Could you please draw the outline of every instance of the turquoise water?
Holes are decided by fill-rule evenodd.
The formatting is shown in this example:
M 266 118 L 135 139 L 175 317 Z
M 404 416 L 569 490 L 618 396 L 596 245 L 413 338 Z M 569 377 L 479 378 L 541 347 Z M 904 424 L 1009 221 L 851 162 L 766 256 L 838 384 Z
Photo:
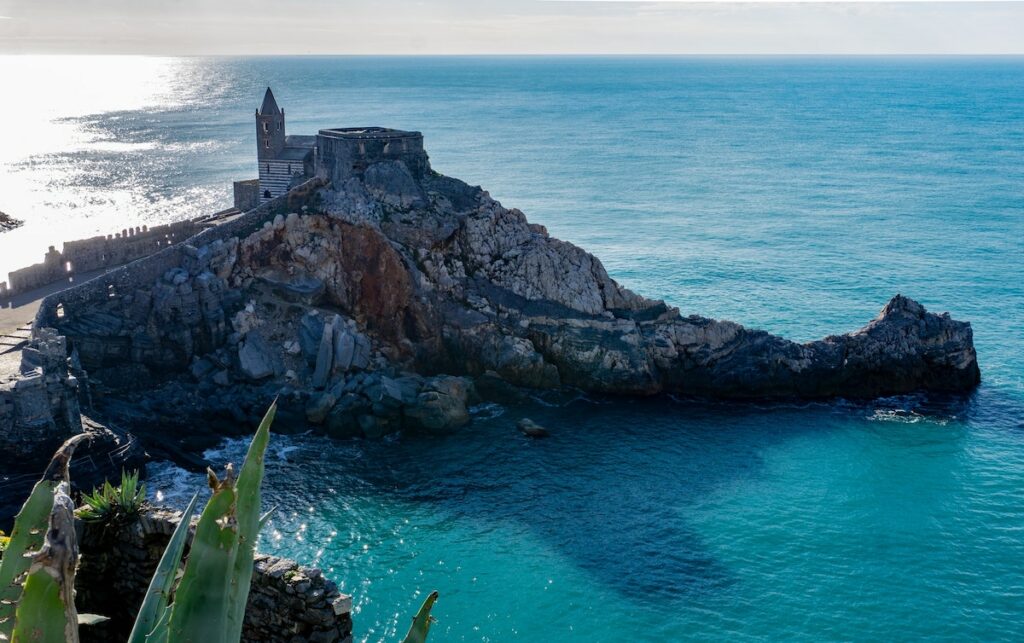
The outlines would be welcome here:
M 378 442 L 332 442 L 312 436 L 278 437 L 268 471 L 268 501 L 281 507 L 260 548 L 317 563 L 355 597 L 357 639 L 392 641 L 428 590 L 440 589 L 438 641 L 744 640 L 1016 639 L 1024 628 L 1024 228 L 1024 59 L 354 58 L 61 60 L 5 58 L 0 65 L 38 119 L 0 157 L 0 209 L 29 222 L 0 242 L 0 264 L 50 235 L 165 220 L 228 206 L 230 180 L 254 174 L 252 113 L 269 83 L 296 134 L 322 127 L 377 124 L 422 130 L 436 170 L 489 188 L 492 195 L 602 258 L 610 273 L 625 285 L 694 313 L 726 318 L 803 340 L 859 328 L 897 291 L 973 323 L 984 385 L 966 400 L 899 398 L 864 404 L 716 405 L 666 399 L 635 401 L 543 396 L 520 407 L 481 406 L 467 431 L 444 439 L 405 437 Z M 31 81 L 44 71 L 83 89 L 79 103 L 39 99 Z M 171 501 L 201 479 L 159 466 L 152 485 Z M 552 429 L 552 439 L 533 443 L 518 435 L 513 423 L 525 414 Z M 231 441 L 212 457 L 239 460 L 242 445 Z

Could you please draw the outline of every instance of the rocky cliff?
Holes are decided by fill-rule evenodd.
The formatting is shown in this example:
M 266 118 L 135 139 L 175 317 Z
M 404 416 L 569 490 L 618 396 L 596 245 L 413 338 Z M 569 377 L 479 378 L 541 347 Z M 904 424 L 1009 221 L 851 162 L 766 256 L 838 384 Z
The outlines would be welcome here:
M 872 322 L 852 333 L 800 344 L 731 322 L 681 315 L 676 309 L 630 292 L 611 279 L 598 259 L 529 222 L 521 211 L 504 207 L 481 189 L 430 171 L 416 177 L 399 160 L 372 164 L 361 177 L 304 191 L 301 197 L 249 215 L 246 226 L 201 235 L 154 262 L 133 264 L 104 286 L 46 301 L 36 325 L 55 325 L 70 341 L 107 398 L 142 404 L 140 413 L 171 418 L 195 414 L 232 421 L 259 416 L 271 395 L 282 395 L 283 425 L 318 425 L 331 435 L 378 435 L 402 428 L 445 432 L 466 423 L 476 378 L 530 387 L 571 387 L 608 394 L 648 395 L 663 392 L 727 398 L 880 396 L 924 389 L 953 392 L 970 390 L 980 379 L 970 324 L 928 312 L 913 300 L 896 295 Z M 157 386 L 160 396 L 144 394 Z

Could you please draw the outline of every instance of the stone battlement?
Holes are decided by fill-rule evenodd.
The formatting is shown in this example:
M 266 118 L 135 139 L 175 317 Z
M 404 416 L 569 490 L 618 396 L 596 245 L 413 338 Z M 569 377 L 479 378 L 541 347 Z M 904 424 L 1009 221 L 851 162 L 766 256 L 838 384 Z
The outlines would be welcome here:
M 379 162 L 398 161 L 404 163 L 414 177 L 421 178 L 430 170 L 429 159 L 424 147 L 422 133 L 377 127 L 321 129 L 317 135 L 318 163 L 318 173 L 338 183 L 354 176 L 361 176 L 369 165 Z
M 66 316 L 65 322 L 75 318 L 78 313 L 87 311 L 98 302 L 117 296 L 133 294 L 137 288 L 149 288 L 168 271 L 189 263 L 190 258 L 197 248 L 221 240 L 245 236 L 257 230 L 274 219 L 277 214 L 288 208 L 291 203 L 304 201 L 317 189 L 327 183 L 321 179 L 311 179 L 282 196 L 269 201 L 250 211 L 214 226 L 209 226 L 188 239 L 188 243 L 175 244 L 89 280 L 52 294 L 42 300 L 35 321 L 35 328 L 54 327 Z
M 123 229 L 120 233 L 65 242 L 61 252 L 51 245 L 42 262 L 10 272 L 7 282 L 0 282 L 0 297 L 16 295 L 65 280 L 72 280 L 75 276 L 99 270 L 117 267 L 156 253 L 163 249 L 179 243 L 193 236 L 205 228 L 217 223 L 237 213 L 233 208 L 208 216 L 151 227 L 145 226 Z

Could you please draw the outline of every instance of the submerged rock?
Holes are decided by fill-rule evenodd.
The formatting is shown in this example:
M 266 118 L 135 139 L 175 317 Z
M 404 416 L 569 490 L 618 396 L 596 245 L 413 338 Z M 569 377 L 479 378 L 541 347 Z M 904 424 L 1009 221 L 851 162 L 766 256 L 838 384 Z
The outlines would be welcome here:
M 518 421 L 517 426 L 524 435 L 533 438 L 545 438 L 550 436 L 550 433 L 547 429 L 528 418 L 524 418 Z

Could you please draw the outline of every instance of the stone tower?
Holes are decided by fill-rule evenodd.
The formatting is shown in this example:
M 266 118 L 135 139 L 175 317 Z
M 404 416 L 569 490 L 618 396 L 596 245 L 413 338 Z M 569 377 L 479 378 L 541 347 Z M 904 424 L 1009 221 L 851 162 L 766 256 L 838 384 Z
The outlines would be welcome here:
M 278 106 L 270 88 L 268 86 L 261 107 L 256 113 L 258 160 L 273 159 L 278 158 L 285 148 L 286 139 L 285 130 L 285 113 Z

